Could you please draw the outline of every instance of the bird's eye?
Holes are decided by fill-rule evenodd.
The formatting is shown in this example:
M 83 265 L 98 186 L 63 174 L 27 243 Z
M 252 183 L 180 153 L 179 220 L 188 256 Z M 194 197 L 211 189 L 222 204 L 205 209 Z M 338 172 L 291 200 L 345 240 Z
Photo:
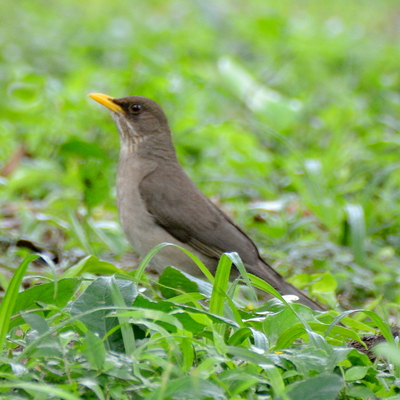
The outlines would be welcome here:
M 130 111 L 134 114 L 139 114 L 142 110 L 142 106 L 139 104 L 132 104 L 130 107 Z

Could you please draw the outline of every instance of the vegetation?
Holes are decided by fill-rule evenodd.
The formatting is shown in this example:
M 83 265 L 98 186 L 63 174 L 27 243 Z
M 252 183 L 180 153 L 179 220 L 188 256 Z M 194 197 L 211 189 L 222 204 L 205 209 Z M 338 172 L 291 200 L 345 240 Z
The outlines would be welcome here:
M 399 97 L 400 74 L 398 4 L 395 0 L 357 1 L 280 0 L 243 2 L 221 0 L 210 2 L 172 0 L 56 2 L 24 1 L 3 3 L 0 17 L 1 101 L 0 197 L 1 228 L 0 284 L 3 290 L 0 311 L 0 384 L 1 398 L 20 399 L 300 399 L 400 399 L 400 352 L 391 325 L 398 323 L 400 246 Z M 102 92 L 117 97 L 138 93 L 160 102 L 169 117 L 180 161 L 199 187 L 248 231 L 267 260 L 287 278 L 326 306 L 327 313 L 315 313 L 300 304 L 288 304 L 267 284 L 243 273 L 240 284 L 226 281 L 235 253 L 222 256 L 216 277 L 198 281 L 168 266 L 160 277 L 148 272 L 148 258 L 138 266 L 117 222 L 114 183 L 119 146 L 118 132 L 106 112 L 85 96 L 91 92 Z M 363 354 L 348 344 L 361 342 L 361 336 L 379 334 L 385 339 L 373 353 Z M 256 299 L 255 287 L 275 296 L 266 302 Z

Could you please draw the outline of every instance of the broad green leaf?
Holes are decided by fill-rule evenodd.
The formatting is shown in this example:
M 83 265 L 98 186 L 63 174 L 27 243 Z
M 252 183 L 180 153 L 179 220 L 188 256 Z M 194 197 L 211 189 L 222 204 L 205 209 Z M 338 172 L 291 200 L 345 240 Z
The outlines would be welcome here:
M 191 279 L 179 270 L 173 267 L 167 266 L 163 271 L 159 278 L 160 291 L 163 296 L 168 299 L 174 297 L 183 293 L 188 293 L 195 292 L 199 291 L 198 285 L 195 281 Z
M 220 399 L 222 400 L 226 398 L 223 390 L 211 381 L 192 376 L 180 378 L 164 381 L 166 383 L 161 387 L 153 391 L 150 395 L 146 396 L 146 400 L 157 400 L 170 398 L 177 399 L 192 398 L 197 400 L 208 399 L 212 398 L 217 400 Z
M 335 400 L 344 386 L 343 380 L 337 375 L 330 374 L 328 375 L 319 375 L 300 382 L 296 382 L 288 386 L 286 392 L 289 398 L 293 400 Z
M 46 320 L 42 317 L 36 313 L 22 312 L 21 315 L 25 322 L 30 326 L 31 330 L 27 332 L 27 342 L 28 344 L 41 338 L 38 342 L 34 349 L 33 354 L 37 357 L 62 357 L 63 355 L 62 347 L 58 336 L 51 336 L 51 331 L 49 326 Z
M 71 315 L 79 318 L 93 333 L 97 333 L 102 339 L 110 329 L 118 325 L 116 317 L 106 318 L 111 312 L 107 310 L 100 310 L 85 314 L 85 312 L 106 306 L 116 306 L 112 298 L 112 291 L 111 286 L 113 277 L 100 277 L 90 284 L 87 288 L 84 293 L 80 295 L 71 307 Z M 136 285 L 131 281 L 118 278 L 114 280 L 120 291 L 126 306 L 131 306 L 137 295 Z M 119 348 L 122 344 L 121 337 L 117 332 L 107 339 L 109 344 L 113 349 Z
M 89 329 L 86 333 L 84 340 L 84 354 L 91 365 L 93 369 L 102 370 L 105 360 L 106 354 L 106 350 L 103 341 L 95 334 L 91 331 Z
M 45 333 L 49 331 L 49 327 L 47 321 L 42 317 L 41 316 L 34 313 L 22 312 L 24 313 L 21 313 L 22 317 L 27 324 L 32 328 L 30 329 L 36 330 L 40 335 Z
M 367 373 L 370 367 L 366 366 L 357 366 L 350 368 L 345 371 L 344 379 L 347 381 L 354 381 L 363 379 Z
M 58 281 L 57 296 L 55 296 L 55 287 L 53 283 L 46 283 L 28 288 L 22 292 L 18 293 L 13 312 L 14 316 L 21 311 L 25 311 L 36 308 L 42 308 L 42 305 L 38 304 L 48 304 L 53 307 L 62 308 L 70 301 L 77 288 L 80 283 L 80 279 L 76 278 L 68 278 L 66 279 L 62 279 Z M 22 323 L 22 317 L 18 317 L 11 319 L 9 329 L 10 329 Z
M 312 288 L 313 292 L 324 293 L 329 293 L 335 291 L 337 287 L 337 283 L 335 278 L 334 278 L 332 274 L 328 273 L 324 273 L 318 280 L 312 284 Z

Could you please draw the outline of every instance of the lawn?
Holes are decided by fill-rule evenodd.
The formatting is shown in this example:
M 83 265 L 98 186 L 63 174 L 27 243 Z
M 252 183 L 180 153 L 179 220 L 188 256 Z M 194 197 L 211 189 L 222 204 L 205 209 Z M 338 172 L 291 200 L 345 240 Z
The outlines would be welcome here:
M 273 0 L 245 2 L 218 0 L 211 2 L 173 0 L 56 2 L 24 1 L 3 3 L 0 18 L 0 87 L 4 97 L 0 105 L 0 245 L 0 284 L 2 301 L 0 311 L 0 398 L 21 399 L 284 399 L 400 399 L 400 353 L 397 336 L 400 295 L 400 91 L 399 4 L 396 0 L 368 1 Z M 239 283 L 227 281 L 235 253 L 222 256 L 215 280 L 197 280 L 169 266 L 159 277 L 147 266 L 149 258 L 141 263 L 123 235 L 117 216 L 115 180 L 119 150 L 119 135 L 107 111 L 86 96 L 93 91 L 120 97 L 136 94 L 157 100 L 168 116 L 180 163 L 199 187 L 252 237 L 264 258 L 287 279 L 325 307 L 327 311 L 319 314 L 300 304 L 286 304 L 270 286 L 243 273 Z M 364 335 L 370 341 L 385 339 L 376 349 L 366 355 L 354 348 Z M 254 287 L 278 296 L 266 302 L 259 299 Z

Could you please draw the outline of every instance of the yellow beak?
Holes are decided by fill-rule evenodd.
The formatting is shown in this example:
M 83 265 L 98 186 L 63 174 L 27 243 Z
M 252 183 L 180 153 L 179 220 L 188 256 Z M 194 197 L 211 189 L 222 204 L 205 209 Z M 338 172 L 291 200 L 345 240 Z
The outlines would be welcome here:
M 87 95 L 89 96 L 89 97 L 103 105 L 112 111 L 118 113 L 123 113 L 124 111 L 120 106 L 113 102 L 113 98 L 107 95 L 98 93 L 92 93 Z

